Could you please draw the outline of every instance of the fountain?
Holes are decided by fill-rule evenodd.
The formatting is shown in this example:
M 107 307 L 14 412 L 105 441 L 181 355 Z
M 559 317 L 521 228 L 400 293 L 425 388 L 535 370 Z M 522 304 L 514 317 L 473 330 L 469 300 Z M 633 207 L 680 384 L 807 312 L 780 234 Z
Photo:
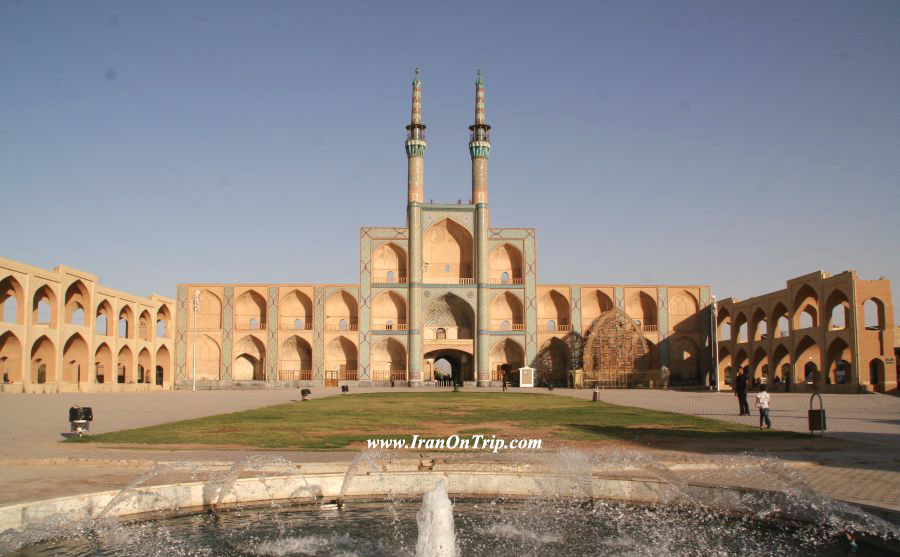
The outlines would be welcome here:
M 452 506 L 443 480 L 439 480 L 434 488 L 425 493 L 421 507 L 416 516 L 416 520 L 418 527 L 418 539 L 416 547 L 416 557 L 456 557 L 458 553 L 455 534 L 454 520 Z
M 844 555 L 853 537 L 890 545 L 900 537 L 897 526 L 848 504 L 828 499 L 812 489 L 794 469 L 777 460 L 742 457 L 709 457 L 707 464 L 685 466 L 636 452 L 615 449 L 597 455 L 567 449 L 502 461 L 487 455 L 442 454 L 423 460 L 421 455 L 377 453 L 361 454 L 352 465 L 294 463 L 273 457 L 250 457 L 201 481 L 159 486 L 145 485 L 165 471 L 152 471 L 123 490 L 0 507 L 0 554 L 81 556 L 108 555 L 333 555 L 401 555 L 410 557 L 613 554 L 648 555 Z

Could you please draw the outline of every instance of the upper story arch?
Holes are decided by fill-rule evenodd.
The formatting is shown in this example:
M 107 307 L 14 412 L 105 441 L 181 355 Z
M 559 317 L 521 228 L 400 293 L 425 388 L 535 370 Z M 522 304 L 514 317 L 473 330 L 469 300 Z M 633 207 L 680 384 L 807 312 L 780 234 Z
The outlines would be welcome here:
M 125 305 L 119 310 L 118 323 L 118 334 L 119 338 L 134 339 L 134 313 L 129 305 Z
M 568 298 L 556 289 L 551 289 L 541 294 L 538 300 L 537 314 L 538 322 L 538 331 L 543 332 L 547 332 L 566 331 L 571 330 L 570 317 L 570 307 Z
M 819 302 L 818 295 L 814 289 L 807 284 L 802 286 L 797 293 L 794 299 L 794 329 L 801 329 L 817 327 L 819 322 Z
M 152 333 L 153 329 L 152 324 L 152 318 L 149 310 L 144 309 L 140 314 L 138 322 L 138 337 L 143 340 L 148 341 L 152 340 Z
M 885 306 L 883 301 L 877 297 L 869 297 L 862 302 L 865 326 L 866 330 L 885 330 Z
M 424 262 L 423 277 L 423 282 L 444 283 L 450 282 L 457 283 L 473 283 L 473 237 L 466 228 L 450 219 L 443 219 L 426 230 L 424 235 L 423 248 L 423 258 Z
M 8 323 L 24 324 L 25 315 L 24 290 L 19 282 L 11 274 L 0 282 L 0 306 L 2 306 L 2 315 L 0 315 L 1 320 Z
M 732 320 L 731 315 L 727 308 L 722 308 L 718 310 L 717 321 L 717 339 L 720 341 L 732 340 Z
M 790 331 L 789 312 L 787 306 L 783 303 L 779 302 L 775 306 L 771 314 L 771 318 L 774 326 L 774 337 L 777 338 L 785 337 L 790 335 Z
M 751 327 L 750 329 L 753 340 L 757 341 L 764 340 L 769 338 L 768 329 L 768 322 L 766 314 L 763 308 L 756 308 L 752 315 L 751 322 Z
M 45 284 L 37 288 L 32 298 L 32 324 L 48 325 L 51 329 L 58 327 L 57 304 L 57 299 L 56 294 L 50 286 Z
M 157 311 L 156 318 L 156 336 L 163 338 L 171 338 L 171 313 L 166 305 L 162 305 Z
M 498 284 L 524 284 L 523 274 L 524 260 L 521 250 L 509 243 L 503 243 L 492 250 L 489 255 L 489 278 L 491 283 Z
M 220 297 L 208 289 L 199 289 L 199 306 L 198 311 L 194 312 L 189 304 L 189 310 L 193 316 L 194 326 L 199 330 L 217 330 L 222 328 L 223 316 L 223 305 Z M 196 290 L 194 295 L 196 297 Z
M 396 292 L 392 291 L 386 291 L 377 295 L 372 301 L 371 318 L 371 328 L 377 330 L 405 330 L 407 322 L 407 313 L 406 302 L 404 298 Z
M 827 325 L 828 329 L 833 330 L 843 329 L 847 327 L 850 322 L 850 308 L 849 297 L 841 289 L 836 289 L 831 292 L 826 300 L 825 311 L 825 316 L 828 320 Z
M 596 319 L 600 317 L 607 312 L 612 310 L 614 306 L 611 296 L 602 290 L 598 289 L 582 289 L 581 294 L 582 318 L 582 328 L 585 332 Z
M 689 332 L 699 330 L 699 303 L 696 297 L 687 290 L 678 290 L 670 290 L 668 298 L 668 313 L 670 325 L 674 331 L 683 332 Z
M 107 299 L 103 299 L 99 303 L 95 312 L 95 330 L 96 334 L 104 336 L 113 336 L 114 325 L 113 312 L 112 306 Z
M 653 297 L 646 292 L 642 290 L 641 291 L 632 293 L 626 300 L 626 312 L 631 318 L 639 321 L 643 331 L 648 332 L 656 331 L 658 326 L 657 313 L 657 304 Z
M 82 326 L 89 326 L 90 322 L 89 315 L 86 313 L 91 306 L 90 301 L 90 295 L 88 290 L 81 280 L 76 280 L 67 288 L 64 298 L 65 323 Z
M 324 305 L 325 321 L 325 327 L 327 331 L 337 331 L 358 330 L 358 305 L 356 300 L 350 293 L 345 290 L 340 290 L 330 295 L 326 300 Z
M 732 333 L 735 339 L 739 343 L 746 342 L 749 340 L 748 329 L 748 321 L 744 311 L 739 311 L 734 320 Z
M 408 278 L 407 269 L 407 255 L 405 250 L 397 244 L 392 242 L 388 242 L 378 247 L 373 253 L 371 258 L 372 278 L 372 282 L 377 283 L 406 283 Z
M 286 293 L 282 296 L 278 307 L 280 316 L 281 330 L 311 330 L 313 322 L 313 303 L 309 296 L 301 290 L 297 289 L 293 289 Z
M 235 302 L 235 311 L 234 316 L 235 324 L 235 328 L 239 330 L 265 330 L 267 327 L 267 303 L 265 298 L 260 294 L 254 290 L 247 290 L 238 296 Z
M 498 293 L 491 302 L 489 308 L 489 316 L 491 329 L 496 330 L 524 330 L 524 307 L 522 301 L 511 292 L 507 291 Z

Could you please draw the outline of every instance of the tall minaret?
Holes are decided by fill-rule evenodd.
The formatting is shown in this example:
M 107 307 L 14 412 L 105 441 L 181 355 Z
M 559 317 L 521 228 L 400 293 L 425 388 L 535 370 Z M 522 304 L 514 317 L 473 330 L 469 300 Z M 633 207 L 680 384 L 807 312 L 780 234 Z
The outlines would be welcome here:
M 425 125 L 421 123 L 421 84 L 417 67 L 412 87 L 412 98 L 411 121 L 406 128 L 408 132 L 405 146 L 408 159 L 408 251 L 409 257 L 408 304 L 409 315 L 408 328 L 408 386 L 422 386 L 422 310 L 421 303 L 423 256 L 422 205 L 424 198 L 424 156 L 427 145 L 425 139 Z
M 475 101 L 475 124 L 469 127 L 471 133 L 469 148 L 472 161 L 472 202 L 475 206 L 475 274 L 477 289 L 477 339 L 475 348 L 476 356 L 477 386 L 489 386 L 491 375 L 489 360 L 489 347 L 488 280 L 488 244 L 487 240 L 489 224 L 488 201 L 488 161 L 491 145 L 489 139 L 490 126 L 485 123 L 484 83 L 479 69 L 478 70 Z
M 424 156 L 427 145 L 425 139 L 425 125 L 421 123 L 421 83 L 419 79 L 419 71 L 417 67 L 412 85 L 412 95 L 411 118 L 410 124 L 406 126 L 408 132 L 405 146 L 408 159 L 408 201 L 422 203 L 424 196 Z

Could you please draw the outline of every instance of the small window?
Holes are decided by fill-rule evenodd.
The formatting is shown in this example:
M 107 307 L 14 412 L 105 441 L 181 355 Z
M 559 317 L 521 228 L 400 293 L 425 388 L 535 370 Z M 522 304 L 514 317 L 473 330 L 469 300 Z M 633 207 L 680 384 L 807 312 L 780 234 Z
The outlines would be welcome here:
M 447 264 L 445 264 L 444 268 L 444 272 L 446 273 L 450 273 L 451 271 L 451 265 Z
M 510 322 L 508 320 L 504 320 L 501 325 L 503 330 L 510 330 L 510 326 L 511 326 Z
M 387 282 L 390 283 L 394 283 L 395 281 L 395 275 L 393 271 L 388 271 L 387 274 Z
M 297 330 L 302 330 L 303 327 L 301 326 L 303 325 L 302 320 L 298 319 L 295 319 L 294 324 L 294 329 Z
M 556 324 L 554 320 L 548 320 L 547 323 L 547 331 L 551 331 L 551 332 L 556 330 Z
M 258 323 L 257 319 L 253 318 L 251 318 L 249 322 L 249 329 L 252 330 L 258 330 Z
M 435 332 L 435 338 L 439 340 L 443 340 L 446 339 L 446 330 L 443 328 L 437 328 Z
M 501 275 L 501 283 L 504 284 L 508 284 L 510 276 L 508 272 L 503 272 Z
M 392 330 L 394 327 L 394 323 L 392 320 L 388 320 L 386 323 L 385 328 L 388 330 Z
M 342 318 L 339 322 L 339 330 L 344 331 L 348 330 L 347 329 L 347 320 Z

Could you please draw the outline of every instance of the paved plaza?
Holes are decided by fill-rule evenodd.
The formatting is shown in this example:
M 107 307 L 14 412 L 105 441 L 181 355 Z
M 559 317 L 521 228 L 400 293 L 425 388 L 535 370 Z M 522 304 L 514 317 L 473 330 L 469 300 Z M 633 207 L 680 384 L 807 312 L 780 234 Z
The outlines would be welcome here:
M 124 487 L 158 462 L 197 462 L 199 467 L 220 468 L 253 452 L 198 448 L 180 449 L 140 448 L 85 444 L 63 444 L 61 433 L 67 430 L 67 409 L 73 405 L 92 406 L 95 417 L 91 432 L 100 433 L 254 408 L 298 400 L 298 390 L 225 390 L 103 394 L 79 393 L 36 395 L 0 395 L 0 459 L 5 473 L 0 477 L 0 504 Z M 900 509 L 900 398 L 876 394 L 823 396 L 828 422 L 827 435 L 858 443 L 853 450 L 813 450 L 799 442 L 797 453 L 778 454 L 817 489 L 840 499 Z M 598 396 L 606 402 L 756 425 L 759 418 L 737 416 L 737 399 L 729 393 L 640 390 L 602 390 Z M 773 428 L 805 433 L 810 395 L 775 393 L 772 398 Z M 352 451 L 318 452 L 277 451 L 271 452 L 297 462 L 350 462 L 356 454 Z M 553 395 L 591 399 L 593 392 L 589 390 L 555 389 Z M 704 455 L 668 451 L 664 455 L 667 460 L 700 461 Z M 197 476 L 183 470 L 159 477 L 160 482 L 191 480 Z M 339 395 L 338 389 L 313 388 L 313 397 Z M 401 391 L 408 389 L 354 388 L 352 392 Z M 531 392 L 548 392 L 540 388 Z

